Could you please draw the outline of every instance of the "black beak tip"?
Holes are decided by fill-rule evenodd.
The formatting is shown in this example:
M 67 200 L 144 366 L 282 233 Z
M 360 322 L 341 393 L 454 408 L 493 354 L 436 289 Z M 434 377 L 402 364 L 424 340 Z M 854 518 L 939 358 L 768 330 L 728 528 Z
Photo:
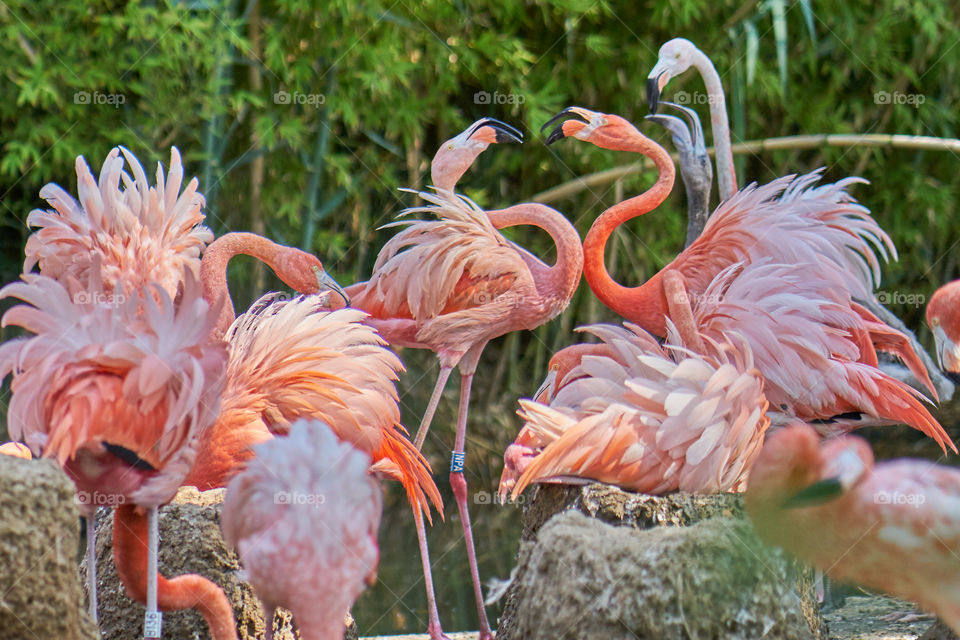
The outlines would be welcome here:
M 554 129 L 545 140 L 545 145 L 549 146 L 561 139 L 565 138 L 565 134 L 563 131 L 563 123 L 561 123 L 554 128 Z
M 523 139 L 523 134 L 518 129 L 506 123 L 491 117 L 487 117 L 480 121 L 473 129 L 470 134 L 472 136 L 476 131 L 485 126 L 491 127 L 495 133 L 495 141 L 498 143 L 522 143 Z
M 646 90 L 646 97 L 650 113 L 656 113 L 659 104 L 660 94 L 659 85 L 658 87 L 659 77 L 652 77 L 647 79 Z

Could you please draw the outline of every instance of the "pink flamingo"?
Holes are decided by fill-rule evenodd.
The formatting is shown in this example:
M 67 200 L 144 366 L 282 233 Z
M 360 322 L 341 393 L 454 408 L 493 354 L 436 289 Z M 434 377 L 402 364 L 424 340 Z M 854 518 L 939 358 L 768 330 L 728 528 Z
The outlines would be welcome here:
M 665 335 L 667 318 L 674 322 L 687 347 L 698 351 L 701 345 L 692 307 L 693 300 L 702 299 L 710 284 L 725 269 L 739 263 L 766 261 L 787 265 L 816 282 L 829 275 L 830 286 L 842 290 L 846 306 L 860 319 L 855 333 L 847 336 L 844 355 L 847 360 L 876 367 L 878 349 L 898 356 L 936 397 L 925 367 L 904 335 L 884 324 L 862 306 L 852 301 L 853 296 L 867 297 L 879 275 L 879 265 L 874 249 L 895 255 L 891 241 L 865 210 L 842 191 L 850 180 L 814 188 L 818 172 L 798 178 L 782 178 L 762 187 L 750 185 L 722 204 L 710 218 L 702 235 L 675 259 L 640 287 L 628 288 L 615 282 L 605 268 L 603 253 L 608 238 L 617 226 L 658 206 L 673 187 L 674 169 L 667 152 L 619 116 L 596 113 L 573 106 L 553 118 L 574 117 L 558 125 L 548 138 L 548 143 L 570 135 L 605 148 L 643 153 L 654 161 L 660 172 L 657 182 L 645 193 L 612 206 L 594 222 L 584 241 L 584 274 L 592 290 L 605 305 L 654 334 Z M 863 377 L 847 376 L 848 387 L 804 389 L 803 378 L 808 372 L 787 368 L 761 370 L 765 378 L 781 374 L 797 399 L 792 409 L 803 406 L 811 419 L 830 421 L 838 417 L 828 411 L 847 402 L 853 406 L 842 411 L 846 420 L 858 418 L 856 425 L 887 424 L 910 418 L 909 424 L 935 438 L 942 445 L 950 439 L 912 392 L 900 387 L 899 397 L 877 404 L 873 389 L 856 387 Z M 809 362 L 802 358 L 803 344 L 796 344 L 798 362 L 815 370 L 834 365 L 817 360 Z M 829 334 L 838 330 L 827 317 L 810 325 Z M 750 334 L 744 334 L 756 353 L 762 348 Z M 891 405 L 908 406 L 910 411 L 886 412 Z M 721 298 L 703 299 L 710 305 Z
M 956 312 L 960 307 L 960 279 L 942 286 L 935 291 L 926 307 L 926 319 L 935 340 L 935 344 L 939 365 L 944 372 L 956 382 L 960 379 L 960 331 L 960 325 Z
M 488 341 L 512 331 L 535 328 L 559 314 L 568 304 L 578 284 L 584 257 L 576 229 L 556 210 L 534 203 L 516 205 L 503 210 L 486 212 L 452 191 L 460 177 L 489 143 L 519 139 L 515 132 L 487 117 L 442 145 L 432 162 L 432 178 L 438 194 L 419 193 L 430 205 L 412 209 L 404 213 L 430 213 L 439 219 L 397 223 L 410 225 L 389 241 L 379 255 L 370 280 L 346 288 L 355 306 L 371 314 L 369 321 L 394 346 L 431 349 L 440 358 L 440 373 L 414 443 L 422 446 L 439 399 L 454 366 L 460 368 L 461 386 L 455 444 L 452 456 L 450 478 L 462 522 L 479 618 L 481 640 L 492 638 L 484 609 L 467 504 L 467 485 L 463 473 L 466 429 L 471 385 L 477 362 Z M 546 230 L 557 246 L 557 262 L 550 267 L 528 252 L 507 240 L 497 229 L 524 224 L 534 225 Z M 443 637 L 438 621 L 431 620 L 429 629 L 432 639 Z
M 200 266 L 199 253 L 214 236 L 202 223 L 204 198 L 196 192 L 197 179 L 191 180 L 181 195 L 183 169 L 178 151 L 172 147 L 170 169 L 165 178 L 162 166 L 158 164 L 155 187 L 151 187 L 139 161 L 123 147 L 111 149 L 101 169 L 99 184 L 81 156 L 76 161 L 79 203 L 57 184 L 48 184 L 41 191 L 54 210 L 34 210 L 28 217 L 28 225 L 38 228 L 27 238 L 25 272 L 38 265 L 42 274 L 58 279 L 80 303 L 89 295 L 86 282 L 99 281 L 101 304 L 114 301 L 116 289 L 134 295 L 150 292 L 155 284 L 171 298 L 175 298 L 182 287 L 183 273 L 196 274 Z M 88 572 L 91 616 L 96 621 L 95 525 L 90 521 L 96 506 L 80 504 L 93 536 L 88 537 Z M 120 151 L 129 162 L 133 177 L 124 171 Z M 148 607 L 148 616 L 154 617 L 157 611 Z
M 823 441 L 810 425 L 794 424 L 771 434 L 754 465 L 746 495 L 746 509 L 762 539 L 783 548 L 839 580 L 856 582 L 918 603 L 922 607 L 935 611 L 955 632 L 960 632 L 960 563 L 954 550 L 960 545 L 960 502 L 956 489 L 960 484 L 960 470 L 921 460 L 900 459 L 875 464 L 869 444 L 859 437 L 848 435 Z
M 156 588 L 156 507 L 170 501 L 194 462 L 196 439 L 214 421 L 218 408 L 226 356 L 224 349 L 207 341 L 215 319 L 190 271 L 184 272 L 177 306 L 162 287 L 154 284 L 151 292 L 127 292 L 121 284 L 109 295 L 93 269 L 83 298 L 76 285 L 68 287 L 45 275 L 29 274 L 0 290 L 0 298 L 15 297 L 27 303 L 12 307 L 3 315 L 2 326 L 18 325 L 36 335 L 9 341 L 0 346 L 0 378 L 13 373 L 8 419 L 10 436 L 27 444 L 36 455 L 56 459 L 76 484 L 81 502 L 147 509 L 150 522 L 148 574 Z M 220 589 L 197 575 L 196 580 L 209 586 L 207 620 L 216 639 L 237 638 L 231 606 Z M 157 618 L 148 615 L 144 635 L 158 638 Z M 148 600 L 156 612 L 155 591 Z
M 256 445 L 254 458 L 229 484 L 221 515 L 221 527 L 226 541 L 238 551 L 247 578 L 265 605 L 268 621 L 272 620 L 275 607 L 283 606 L 292 612 L 303 640 L 332 640 L 344 638 L 343 618 L 364 587 L 374 581 L 379 554 L 377 540 L 383 502 L 378 484 L 368 473 L 370 456 L 339 440 L 337 435 L 321 421 L 298 420 L 290 428 L 289 435 Z M 267 639 L 272 638 L 272 625 L 267 624 Z
M 709 493 L 742 489 L 747 472 L 762 444 L 769 420 L 765 415 L 767 402 L 763 394 L 763 381 L 753 364 L 748 343 L 733 333 L 725 343 L 704 339 L 707 356 L 668 346 L 661 348 L 654 339 L 636 326 L 595 325 L 583 328 L 601 338 L 611 355 L 586 355 L 567 379 L 549 406 L 521 399 L 519 413 L 526 422 L 517 442 L 509 448 L 499 490 L 503 499 L 510 490 L 515 498 L 530 482 L 563 482 L 600 481 L 643 492 L 657 494 L 678 491 Z
M 108 296 L 121 284 L 128 294 L 144 290 L 154 282 L 171 297 L 175 297 L 185 269 L 196 276 L 200 265 L 199 256 L 205 245 L 213 240 L 213 233 L 202 225 L 204 198 L 197 192 L 198 180 L 193 177 L 181 195 L 183 169 L 179 153 L 174 146 L 171 150 L 170 170 L 164 178 L 162 166 L 158 164 L 155 187 L 150 186 L 140 162 L 127 149 L 120 147 L 110 151 L 102 166 L 98 183 L 81 155 L 76 160 L 79 203 L 55 183 L 46 184 L 39 193 L 54 209 L 31 211 L 26 224 L 37 229 L 26 241 L 24 273 L 38 265 L 41 273 L 67 283 L 77 283 L 82 290 L 94 271 L 98 273 Z M 124 171 L 120 151 L 129 163 L 133 178 Z
M 23 459 L 32 459 L 32 455 L 29 448 L 24 444 L 17 442 L 6 442 L 0 446 L 0 454 Z
M 650 112 L 656 112 L 661 92 L 671 78 L 682 74 L 692 66 L 698 70 L 705 84 L 707 91 L 716 155 L 719 191 L 721 200 L 727 200 L 737 192 L 737 180 L 731 147 L 730 132 L 723 89 L 720 77 L 710 59 L 691 42 L 683 38 L 675 38 L 662 45 L 659 51 L 657 63 L 648 75 L 647 84 L 647 96 Z

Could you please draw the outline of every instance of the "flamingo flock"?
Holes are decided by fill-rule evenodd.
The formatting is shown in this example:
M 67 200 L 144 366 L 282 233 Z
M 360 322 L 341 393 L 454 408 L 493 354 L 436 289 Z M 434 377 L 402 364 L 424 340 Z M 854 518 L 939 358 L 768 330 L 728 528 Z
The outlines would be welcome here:
M 923 461 L 874 462 L 868 444 L 850 432 L 864 426 L 907 425 L 931 437 L 945 453 L 958 449 L 928 408 L 939 397 L 911 340 L 871 312 L 883 262 L 897 257 L 891 239 L 850 192 L 858 177 L 823 185 L 820 170 L 738 188 L 720 77 L 707 56 L 686 39 L 665 43 L 647 81 L 647 98 L 653 113 L 661 104 L 680 113 L 647 116 L 673 134 L 690 208 L 686 249 L 644 283 L 621 285 L 607 269 L 604 250 L 618 226 L 657 209 L 673 190 L 677 171 L 667 151 L 623 117 L 572 105 L 546 123 L 548 145 L 569 137 L 609 150 L 639 153 L 652 161 L 658 176 L 649 190 L 613 205 L 597 217 L 583 240 L 562 213 L 539 203 L 523 203 L 487 211 L 454 190 L 468 169 L 491 144 L 522 143 L 522 132 L 493 118 L 482 118 L 440 146 L 430 165 L 434 191 L 413 193 L 426 204 L 402 211 L 367 280 L 342 288 L 313 255 L 247 232 L 215 236 L 206 226 L 196 177 L 183 186 L 184 169 L 177 149 L 151 185 L 139 161 L 122 146 L 110 151 L 96 179 L 81 156 L 77 161 L 77 199 L 53 183 L 40 190 L 52 209 L 31 212 L 22 279 L 0 289 L 0 298 L 18 299 L 1 321 L 32 333 L 0 344 L 0 376 L 12 380 L 5 455 L 54 458 L 74 482 L 88 529 L 90 615 L 97 617 L 93 514 L 97 506 L 115 507 L 114 562 L 129 597 L 145 604 L 144 638 L 162 638 L 162 612 L 193 607 L 202 613 L 215 640 L 238 638 L 231 604 L 219 586 L 197 574 L 168 578 L 157 573 L 157 510 L 186 484 L 202 490 L 227 487 L 220 525 L 268 613 L 267 638 L 277 606 L 291 610 L 302 637 L 321 640 L 343 637 L 343 616 L 376 575 L 382 480 L 399 481 L 407 496 L 418 532 L 432 640 L 444 639 L 425 531 L 445 510 L 429 464 L 421 452 L 448 380 L 456 367 L 462 380 L 448 476 L 461 520 L 482 640 L 491 640 L 468 508 L 466 437 L 472 383 L 487 343 L 514 331 L 535 329 L 565 311 L 583 276 L 594 296 L 624 321 L 580 328 L 597 342 L 573 342 L 550 358 L 546 380 L 532 398 L 519 400 L 520 431 L 505 453 L 499 493 L 503 502 L 536 483 L 605 482 L 638 492 L 745 492 L 747 510 L 760 536 L 833 575 L 917 601 L 960 632 L 960 588 L 955 586 L 960 484 L 957 471 Z M 415 437 L 402 425 L 396 383 L 405 371 L 396 349 L 429 349 L 441 368 Z M 697 114 L 660 98 L 669 80 L 694 66 L 708 90 L 721 201 L 709 212 L 712 169 Z M 926 310 L 940 365 L 948 375 L 960 376 L 960 280 L 937 291 Z M 265 262 L 296 295 L 267 294 L 237 316 L 227 284 L 227 263 L 241 253 Z M 518 224 L 543 228 L 555 244 L 556 261 L 549 265 L 501 233 Z M 917 390 L 880 370 L 881 352 L 902 361 L 923 387 Z

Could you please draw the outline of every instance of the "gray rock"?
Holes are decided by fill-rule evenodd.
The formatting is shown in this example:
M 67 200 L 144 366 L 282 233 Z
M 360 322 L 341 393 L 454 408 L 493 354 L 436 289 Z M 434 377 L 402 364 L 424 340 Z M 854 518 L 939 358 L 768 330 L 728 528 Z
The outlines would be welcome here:
M 0 637 L 48 640 L 91 640 L 97 637 L 96 629 L 87 612 L 77 568 L 77 557 L 80 533 L 79 514 L 75 505 L 73 484 L 56 464 L 49 460 L 25 460 L 0 454 L 0 545 Z
M 763 546 L 742 514 L 740 498 L 734 495 L 700 496 L 677 494 L 661 497 L 632 494 L 603 484 L 586 487 L 540 487 L 525 513 L 523 538 L 516 571 L 498 627 L 497 639 L 570 638 L 576 640 L 634 638 L 770 638 L 797 639 L 826 638 L 826 629 L 813 597 L 812 572 L 786 558 L 781 552 Z
M 186 573 L 199 573 L 221 586 L 233 605 L 240 640 L 249 640 L 265 637 L 264 611 L 251 586 L 241 579 L 239 560 L 234 552 L 226 547 L 220 531 L 219 522 L 224 490 L 201 492 L 192 487 L 181 488 L 174 501 L 160 510 L 159 522 L 160 536 L 159 571 L 165 576 L 172 577 Z M 115 570 L 112 554 L 113 511 L 101 510 L 97 534 L 97 558 L 99 589 L 98 612 L 102 638 L 106 640 L 127 640 L 142 633 L 144 606 L 128 598 Z M 190 610 L 163 613 L 163 637 L 180 640 L 208 640 L 210 636 L 206 623 L 199 612 Z M 290 612 L 278 609 L 274 619 L 275 639 L 292 640 L 300 636 L 293 631 Z M 348 617 L 348 640 L 358 638 L 355 622 Z

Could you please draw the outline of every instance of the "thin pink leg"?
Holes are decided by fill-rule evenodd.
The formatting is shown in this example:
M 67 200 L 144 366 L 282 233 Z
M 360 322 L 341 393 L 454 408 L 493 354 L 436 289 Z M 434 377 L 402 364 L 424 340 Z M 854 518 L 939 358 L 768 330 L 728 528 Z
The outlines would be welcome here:
M 414 443 L 417 449 L 421 450 L 431 423 L 443 392 L 452 371 L 452 367 L 442 365 L 432 394 L 416 435 Z
M 87 570 L 89 605 L 90 614 L 95 626 L 98 622 L 97 568 L 96 559 L 96 509 L 92 514 L 86 516 L 87 548 Z
M 465 453 L 465 436 L 469 403 L 469 399 L 473 376 L 472 372 L 461 376 L 461 390 L 455 446 L 451 463 L 450 481 L 460 514 L 467 551 L 469 564 L 479 618 L 479 640 L 492 640 L 492 636 L 485 610 L 476 557 L 475 547 L 467 504 L 467 483 L 463 473 Z
M 450 640 L 442 631 L 436 600 L 432 575 L 432 570 L 427 545 L 424 521 L 422 514 L 415 512 L 417 531 L 428 603 L 428 614 L 429 618 L 428 631 L 431 640 Z
M 275 614 L 275 608 L 264 605 L 264 616 L 266 633 L 265 634 L 265 640 L 272 640 L 273 636 L 273 629 Z

